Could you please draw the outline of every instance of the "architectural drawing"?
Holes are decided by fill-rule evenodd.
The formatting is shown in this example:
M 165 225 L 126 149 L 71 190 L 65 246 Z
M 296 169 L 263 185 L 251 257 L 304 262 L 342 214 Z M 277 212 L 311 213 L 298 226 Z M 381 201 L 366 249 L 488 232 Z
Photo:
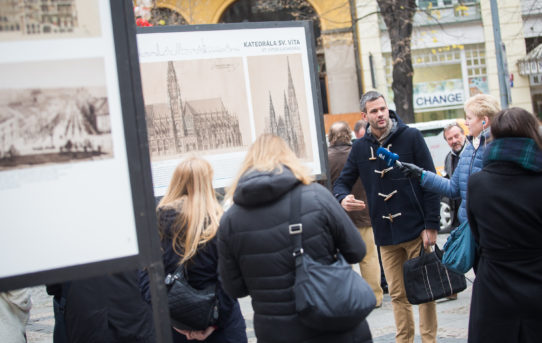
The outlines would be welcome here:
M 283 138 L 299 158 L 307 158 L 307 150 L 305 145 L 305 141 L 301 123 L 299 107 L 291 72 L 289 60 L 287 60 L 287 84 L 283 91 L 283 109 L 282 116 L 277 115 L 273 99 L 270 91 L 269 94 L 269 112 L 266 118 L 265 128 L 264 132 L 274 134 Z
M 108 158 L 113 156 L 111 131 L 109 115 L 108 99 L 100 94 L 105 94 L 105 87 L 98 90 L 82 87 L 76 88 L 40 89 L 9 89 L 0 91 L 0 170 L 51 163 L 62 163 L 80 160 L 88 160 Z
M 43 38 L 52 38 L 52 36 L 65 36 L 69 35 L 92 36 L 99 35 L 100 31 L 98 21 L 95 15 L 98 15 L 98 1 L 76 0 L 0 0 L 0 35 L 4 37 L 20 38 L 24 37 Z
M 152 159 L 164 156 L 173 156 L 190 152 L 239 147 L 243 146 L 243 138 L 241 132 L 239 118 L 226 107 L 221 97 L 213 97 L 201 99 L 186 99 L 182 92 L 174 63 L 170 60 L 167 64 L 167 83 L 164 88 L 167 92 L 167 102 L 149 104 L 145 105 L 150 154 Z

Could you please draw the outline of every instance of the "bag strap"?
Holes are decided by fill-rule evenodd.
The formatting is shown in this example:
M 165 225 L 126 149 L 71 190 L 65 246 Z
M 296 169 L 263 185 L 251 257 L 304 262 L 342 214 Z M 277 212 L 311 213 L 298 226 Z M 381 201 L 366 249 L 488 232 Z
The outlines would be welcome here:
M 442 260 L 442 252 L 438 246 L 438 244 L 435 244 L 434 246 L 434 250 L 436 254 L 436 256 L 440 259 L 438 260 Z M 423 255 L 427 254 L 427 253 L 424 248 L 423 241 L 422 239 L 420 250 L 419 256 L 423 256 Z
M 290 193 L 290 208 L 289 231 L 290 237 L 294 248 L 293 252 L 293 256 L 296 257 L 296 261 L 298 260 L 297 256 L 302 256 L 303 252 L 302 241 L 302 227 L 300 211 L 301 207 L 301 186 L 297 185 Z

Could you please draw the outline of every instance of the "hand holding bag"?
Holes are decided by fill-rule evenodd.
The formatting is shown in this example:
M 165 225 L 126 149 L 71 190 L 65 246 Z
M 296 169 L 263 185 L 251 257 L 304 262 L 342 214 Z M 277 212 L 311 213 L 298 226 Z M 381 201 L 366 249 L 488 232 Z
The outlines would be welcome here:
M 372 290 L 365 280 L 360 275 L 356 273 L 339 252 L 337 254 L 337 261 L 329 265 L 322 264 L 312 259 L 302 248 L 302 225 L 300 219 L 301 186 L 297 186 L 291 193 L 291 211 L 289 231 L 293 243 L 296 268 L 294 290 L 297 315 L 305 326 L 321 331 L 346 331 L 358 325 L 374 308 L 376 304 L 376 299 Z
M 168 274 L 165 279 L 166 286 L 168 287 L 168 305 L 170 312 L 170 317 L 172 324 L 175 328 L 186 330 L 204 330 L 208 327 L 216 324 L 218 317 L 218 299 L 216 295 L 216 285 L 210 286 L 202 290 L 195 289 L 187 281 L 183 264 L 176 269 L 173 274 Z
M 462 223 L 455 229 L 451 232 L 443 248 L 444 250 L 444 254 L 442 258 L 442 263 L 448 268 L 456 272 L 464 274 L 470 270 L 473 267 L 476 253 L 476 243 L 472 234 L 468 221 Z
M 420 254 L 418 257 L 406 261 L 403 266 L 404 282 L 407 298 L 411 304 L 420 304 L 429 302 L 453 295 L 466 289 L 466 280 L 463 274 L 457 273 L 445 267 L 441 262 L 442 253 L 436 244 L 435 251 L 428 253 L 424 250 L 423 243 L 421 243 Z

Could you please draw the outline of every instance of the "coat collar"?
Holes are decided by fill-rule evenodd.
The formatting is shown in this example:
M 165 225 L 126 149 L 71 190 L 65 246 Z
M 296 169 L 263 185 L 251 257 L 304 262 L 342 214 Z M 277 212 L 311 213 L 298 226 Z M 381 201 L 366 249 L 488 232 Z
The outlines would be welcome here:
M 497 139 L 489 145 L 484 154 L 483 164 L 485 166 L 493 162 L 511 162 L 520 166 L 524 169 L 536 172 L 542 172 L 542 152 L 533 139 L 521 137 L 508 137 Z

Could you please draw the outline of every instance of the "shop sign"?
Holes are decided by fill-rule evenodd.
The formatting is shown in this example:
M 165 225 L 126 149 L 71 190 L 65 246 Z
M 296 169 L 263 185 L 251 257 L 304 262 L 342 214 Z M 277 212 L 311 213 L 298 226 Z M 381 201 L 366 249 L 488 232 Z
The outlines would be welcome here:
M 463 86 L 463 83 L 461 79 L 449 79 L 451 80 L 426 82 L 416 83 L 414 86 L 414 108 L 416 109 L 451 106 L 460 105 L 465 101 Z

